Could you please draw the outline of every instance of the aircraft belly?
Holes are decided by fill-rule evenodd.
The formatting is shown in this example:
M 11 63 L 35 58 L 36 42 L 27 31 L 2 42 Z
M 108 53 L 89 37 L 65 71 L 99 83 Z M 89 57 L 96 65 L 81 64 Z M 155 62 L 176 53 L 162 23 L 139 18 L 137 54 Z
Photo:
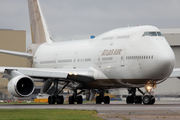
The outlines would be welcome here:
M 84 89 L 103 89 L 118 88 L 123 86 L 119 83 L 119 80 L 111 79 L 106 79 L 104 80 L 95 80 L 88 83 L 83 84 L 80 86 L 79 87 L 79 88 Z
M 106 89 L 121 88 L 136 87 L 144 87 L 144 85 L 151 79 L 125 79 L 121 80 L 115 79 L 106 79 L 104 80 L 95 80 L 88 83 L 82 84 L 78 86 L 78 89 Z M 161 81 L 159 80 L 154 80 L 157 81 Z

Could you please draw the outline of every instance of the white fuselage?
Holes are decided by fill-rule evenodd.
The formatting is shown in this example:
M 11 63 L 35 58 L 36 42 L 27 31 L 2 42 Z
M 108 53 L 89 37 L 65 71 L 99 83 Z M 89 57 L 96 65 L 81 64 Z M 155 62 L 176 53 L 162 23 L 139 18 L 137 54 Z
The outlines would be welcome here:
M 34 61 L 33 65 L 37 68 L 44 68 L 67 69 L 82 69 L 91 68 L 95 69 L 100 72 L 106 77 L 101 78 L 101 76 L 96 75 L 96 82 L 91 85 L 86 85 L 86 87 L 91 86 L 90 89 L 93 85 L 96 88 L 108 86 L 110 88 L 122 87 L 124 86 L 135 87 L 136 85 L 143 86 L 149 81 L 158 81 L 165 80 L 171 73 L 174 67 L 175 57 L 173 52 L 166 40 L 163 36 L 142 36 L 146 32 L 159 32 L 158 28 L 151 26 L 139 26 L 137 27 L 133 27 L 117 29 L 107 32 L 93 39 L 83 40 L 79 40 L 59 42 L 54 42 L 51 44 L 45 43 L 39 46 L 34 56 Z

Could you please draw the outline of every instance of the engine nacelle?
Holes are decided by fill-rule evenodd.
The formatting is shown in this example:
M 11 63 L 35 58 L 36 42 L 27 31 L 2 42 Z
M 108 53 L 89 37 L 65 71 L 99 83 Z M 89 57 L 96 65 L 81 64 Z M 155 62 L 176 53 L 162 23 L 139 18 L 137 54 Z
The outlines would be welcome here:
M 27 97 L 31 95 L 34 91 L 34 83 L 32 79 L 32 78 L 29 77 L 22 74 L 23 75 L 19 75 L 14 77 L 9 81 L 8 86 L 8 90 L 13 96 L 18 97 Z

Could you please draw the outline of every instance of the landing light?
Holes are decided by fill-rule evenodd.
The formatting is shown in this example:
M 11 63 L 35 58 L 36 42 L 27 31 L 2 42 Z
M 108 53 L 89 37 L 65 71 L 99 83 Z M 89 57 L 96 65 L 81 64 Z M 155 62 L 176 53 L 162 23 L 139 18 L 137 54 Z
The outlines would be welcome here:
M 147 87 L 148 90 L 152 89 L 152 87 L 148 86 Z
M 78 73 L 74 73 L 75 77 L 77 74 Z
M 72 73 L 69 73 L 69 75 L 72 75 Z
M 149 91 L 153 90 L 152 89 L 152 87 L 150 86 L 146 86 L 146 90 Z

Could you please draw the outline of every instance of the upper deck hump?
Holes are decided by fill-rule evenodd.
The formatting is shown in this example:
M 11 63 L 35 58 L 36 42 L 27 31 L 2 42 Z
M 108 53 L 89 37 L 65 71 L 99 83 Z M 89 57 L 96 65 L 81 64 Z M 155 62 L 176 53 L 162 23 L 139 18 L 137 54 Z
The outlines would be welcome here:
M 160 30 L 156 27 L 148 25 L 144 26 L 141 26 L 127 27 L 115 29 L 112 30 L 104 33 L 98 36 L 97 37 L 97 38 L 112 37 L 118 34 L 119 35 L 130 35 L 138 32 L 151 31 L 158 31 Z

